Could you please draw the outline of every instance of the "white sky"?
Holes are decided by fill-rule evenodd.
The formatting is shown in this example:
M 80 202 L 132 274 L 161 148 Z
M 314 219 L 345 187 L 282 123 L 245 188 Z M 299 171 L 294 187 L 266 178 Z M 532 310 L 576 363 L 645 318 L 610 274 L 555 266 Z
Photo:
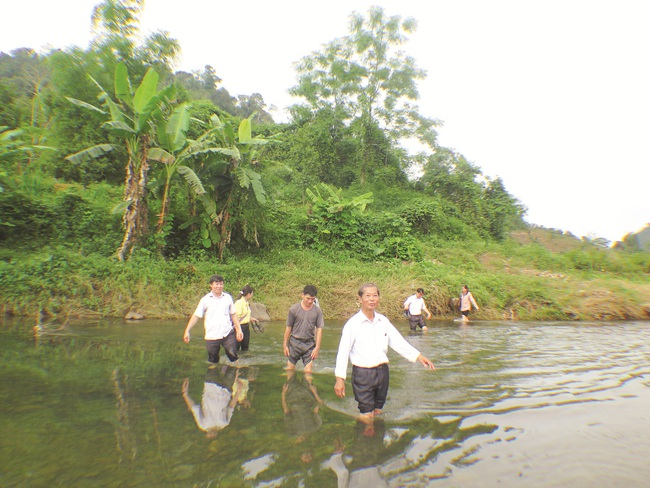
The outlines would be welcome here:
M 293 64 L 331 40 L 347 34 L 349 14 L 355 11 L 365 14 L 371 5 L 383 6 L 386 14 L 416 18 L 419 28 L 403 48 L 429 75 L 420 85 L 420 113 L 445 122 L 438 131 L 440 144 L 458 151 L 490 177 L 501 176 L 508 191 L 528 207 L 527 222 L 568 231 L 578 236 L 602 237 L 614 241 L 650 222 L 650 27 L 650 2 L 646 0 L 407 0 L 250 0 L 243 2 L 216 0 L 148 0 L 142 18 L 142 32 L 166 30 L 181 43 L 183 57 L 177 69 L 192 71 L 211 65 L 231 95 L 261 93 L 266 103 L 282 109 L 295 102 L 286 92 L 296 81 Z M 40 51 L 47 47 L 89 46 L 91 10 L 100 0 L 20 0 L 4 7 L 0 23 L 0 51 L 9 52 L 18 47 L 30 47 Z

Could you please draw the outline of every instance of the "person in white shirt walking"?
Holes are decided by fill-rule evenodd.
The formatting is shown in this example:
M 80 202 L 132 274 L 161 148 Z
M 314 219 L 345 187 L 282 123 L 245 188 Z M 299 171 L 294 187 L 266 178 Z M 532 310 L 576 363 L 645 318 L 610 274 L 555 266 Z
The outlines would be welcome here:
M 410 344 L 406 340 L 385 316 L 375 311 L 379 303 L 379 289 L 374 283 L 365 283 L 359 290 L 358 295 L 361 301 L 361 310 L 347 321 L 343 328 L 336 360 L 335 373 L 336 380 L 334 390 L 337 396 L 341 398 L 345 397 L 345 382 L 349 360 L 353 365 L 351 382 L 354 395 L 361 415 L 360 420 L 366 423 L 372 423 L 374 416 L 380 414 L 386 401 L 389 384 L 389 373 L 387 351 L 389 347 L 411 362 L 418 362 L 431 370 L 435 369 L 435 365 Z
M 422 312 L 426 312 L 427 316 L 427 320 L 431 318 L 431 314 L 424 301 L 424 291 L 422 288 L 418 288 L 415 294 L 408 297 L 404 304 L 404 310 L 408 312 L 409 326 L 411 331 L 416 331 L 418 326 L 424 331 L 428 330 L 426 323 L 422 315 Z
M 224 285 L 224 278 L 219 275 L 211 275 L 210 284 L 211 291 L 201 299 L 194 313 L 188 322 L 183 337 L 185 343 L 190 343 L 190 331 L 200 319 L 204 318 L 205 339 L 209 362 L 215 364 L 219 362 L 219 352 L 222 345 L 229 360 L 234 363 L 238 359 L 237 348 L 237 342 L 243 340 L 243 335 L 232 297 L 231 295 L 223 291 Z

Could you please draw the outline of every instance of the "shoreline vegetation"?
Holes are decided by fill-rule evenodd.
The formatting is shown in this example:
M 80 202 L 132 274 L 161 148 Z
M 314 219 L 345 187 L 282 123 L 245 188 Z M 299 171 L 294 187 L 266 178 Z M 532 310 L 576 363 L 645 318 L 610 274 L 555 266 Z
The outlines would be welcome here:
M 265 305 L 271 319 L 282 321 L 306 284 L 314 284 L 326 319 L 343 321 L 358 310 L 357 290 L 365 282 L 375 282 L 382 295 L 382 313 L 395 320 L 401 318 L 403 301 L 421 287 L 434 320 L 458 317 L 455 301 L 466 284 L 481 306 L 473 319 L 554 321 L 650 319 L 650 229 L 628 235 L 612 249 L 604 237 L 577 237 L 561 231 L 532 226 L 524 220 L 527 210 L 500 177 L 492 177 L 456 150 L 439 145 L 437 129 L 442 121 L 418 110 L 419 84 L 427 77 L 403 48 L 418 23 L 372 6 L 366 14 L 351 13 L 348 35 L 332 40 L 296 63 L 296 85 L 288 88 L 294 99 L 288 121 L 277 124 L 260 93 L 232 96 L 212 66 L 190 72 L 173 70 L 182 46 L 164 31 L 149 39 L 138 30 L 143 1 L 101 1 L 93 11 L 94 37 L 87 49 L 72 47 L 39 53 L 27 46 L 0 57 L 0 313 L 65 324 L 68 320 L 116 318 L 186 319 L 208 289 L 209 275 L 219 273 L 233 297 L 247 284 L 255 290 L 254 301 Z M 415 138 L 422 146 L 415 154 L 404 143 Z
M 440 243 L 427 247 L 424 258 L 419 262 L 399 261 L 366 262 L 350 257 L 299 250 L 277 250 L 240 257 L 229 257 L 220 262 L 215 259 L 163 259 L 143 249 L 136 250 L 127 262 L 119 262 L 114 258 L 60 247 L 29 252 L 4 250 L 0 268 L 2 311 L 4 315 L 47 317 L 59 323 L 74 319 L 97 319 L 124 318 L 130 311 L 146 319 L 187 319 L 200 297 L 209 291 L 207 280 L 211 274 L 218 273 L 226 278 L 226 291 L 235 296 L 245 284 L 255 289 L 255 302 L 265 306 L 272 320 L 285 320 L 288 308 L 298 300 L 304 284 L 315 284 L 326 320 L 345 320 L 358 310 L 356 295 L 360 284 L 370 281 L 378 284 L 382 297 L 382 312 L 392 319 L 402 318 L 402 302 L 419 287 L 425 288 L 425 300 L 433 315 L 432 320 L 450 320 L 458 316 L 455 304 L 462 285 L 467 283 L 482 309 L 471 317 L 476 320 L 580 321 L 650 320 L 650 278 L 647 252 L 632 254 L 597 247 L 565 234 L 540 228 L 513 233 L 505 242 Z

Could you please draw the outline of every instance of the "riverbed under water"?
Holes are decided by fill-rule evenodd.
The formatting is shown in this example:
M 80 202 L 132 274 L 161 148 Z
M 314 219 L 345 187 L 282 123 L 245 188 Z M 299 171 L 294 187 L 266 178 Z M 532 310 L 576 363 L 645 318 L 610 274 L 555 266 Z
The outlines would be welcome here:
M 189 346 L 181 342 L 185 321 L 91 322 L 60 327 L 50 323 L 36 341 L 32 321 L 4 319 L 0 326 L 0 486 L 42 487 L 134 487 L 138 486 L 201 487 L 497 487 L 648 487 L 650 466 L 650 322 L 579 323 L 476 322 L 466 326 L 451 322 L 430 322 L 429 332 L 409 335 L 407 321 L 395 322 L 410 342 L 437 365 L 432 372 L 390 353 L 390 389 L 383 416 L 371 429 L 355 421 L 356 407 L 348 378 L 346 398 L 335 397 L 333 370 L 342 322 L 327 321 L 320 358 L 315 363 L 313 378 L 306 378 L 300 365 L 295 375 L 288 379 L 282 349 L 283 322 L 266 322 L 264 333 L 252 333 L 251 350 L 240 359 L 237 368 L 227 365 L 225 356 L 217 368 L 209 368 L 199 325 Z

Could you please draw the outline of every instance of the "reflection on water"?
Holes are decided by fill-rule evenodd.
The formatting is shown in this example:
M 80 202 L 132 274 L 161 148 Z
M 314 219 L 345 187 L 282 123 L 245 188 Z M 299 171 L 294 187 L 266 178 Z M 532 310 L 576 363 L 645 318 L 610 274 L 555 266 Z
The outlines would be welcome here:
M 254 379 L 253 374 L 254 368 L 240 368 L 227 364 L 222 365 L 209 365 L 204 379 L 202 397 L 200 404 L 194 401 L 189 393 L 190 378 L 184 379 L 182 387 L 182 394 L 186 404 L 193 416 L 199 429 L 205 432 L 208 438 L 214 438 L 219 430 L 224 429 L 230 422 L 236 406 L 250 407 L 251 403 L 248 395 L 250 386 L 250 381 Z
M 287 370 L 287 380 L 282 389 L 281 398 L 287 432 L 290 436 L 295 436 L 297 444 L 304 441 L 310 434 L 318 430 L 322 424 L 322 420 L 319 414 L 320 406 L 323 402 L 313 381 L 313 374 L 308 374 L 298 375 L 295 370 Z M 309 458 L 309 452 L 304 455 Z
M 572 323 L 521 323 L 431 324 L 428 334 L 407 335 L 409 341 L 437 364 L 433 374 L 392 354 L 390 394 L 382 418 L 371 427 L 355 422 L 356 402 L 350 396 L 340 400 L 333 393 L 333 368 L 342 322 L 328 322 L 313 375 L 285 372 L 282 350 L 283 322 L 268 322 L 263 333 L 252 333 L 251 348 L 236 365 L 207 366 L 203 342 L 182 343 L 183 323 L 149 321 L 141 324 L 99 323 L 48 328 L 34 342 L 33 323 L 6 320 L 0 329 L 0 486 L 197 486 L 304 487 L 549 486 L 645 486 L 649 475 L 650 329 L 647 323 L 576 324 Z M 407 321 L 397 325 L 407 334 Z

